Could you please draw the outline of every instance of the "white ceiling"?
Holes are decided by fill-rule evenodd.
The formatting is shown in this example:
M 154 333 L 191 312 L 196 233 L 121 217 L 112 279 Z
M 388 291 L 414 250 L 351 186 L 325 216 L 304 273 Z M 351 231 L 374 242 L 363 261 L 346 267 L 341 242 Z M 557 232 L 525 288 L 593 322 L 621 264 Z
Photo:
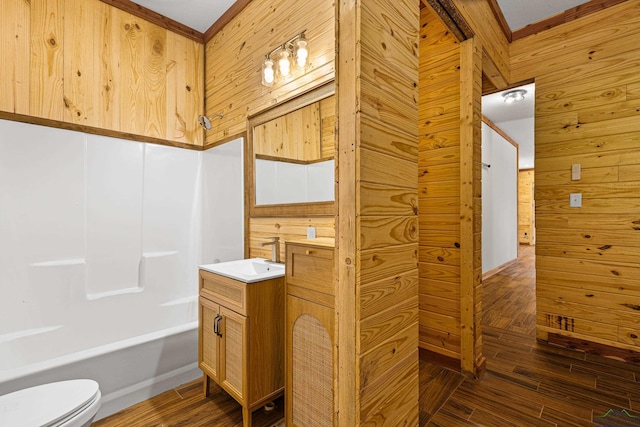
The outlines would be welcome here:
M 231 7 L 235 0 L 132 0 L 136 3 L 196 30 L 203 33 L 227 10 Z
M 133 0 L 134 2 L 203 33 L 236 1 L 233 0 Z M 584 3 L 586 0 L 496 0 L 511 30 L 516 30 L 531 23 L 536 22 Z
M 587 2 L 584 0 L 496 0 L 509 26 L 512 31 L 519 29 L 529 24 L 543 20 L 549 17 Z

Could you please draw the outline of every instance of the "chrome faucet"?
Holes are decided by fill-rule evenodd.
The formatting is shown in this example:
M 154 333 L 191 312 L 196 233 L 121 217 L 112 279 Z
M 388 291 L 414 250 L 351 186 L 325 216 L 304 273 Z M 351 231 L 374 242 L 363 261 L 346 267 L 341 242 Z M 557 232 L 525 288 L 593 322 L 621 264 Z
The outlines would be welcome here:
M 259 246 L 262 247 L 270 245 L 272 245 L 272 257 L 271 261 L 273 262 L 280 263 L 279 237 L 270 237 L 271 240 L 267 242 L 263 242 L 259 243 Z

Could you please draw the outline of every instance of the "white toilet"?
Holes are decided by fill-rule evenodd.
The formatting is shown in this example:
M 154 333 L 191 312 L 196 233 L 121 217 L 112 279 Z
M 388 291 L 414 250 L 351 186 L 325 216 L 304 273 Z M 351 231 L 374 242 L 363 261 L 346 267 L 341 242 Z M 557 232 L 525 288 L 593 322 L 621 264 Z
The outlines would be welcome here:
M 0 426 L 23 427 L 82 427 L 90 425 L 101 405 L 101 395 L 98 382 L 87 379 L 78 379 L 45 384 L 21 390 L 0 396 Z

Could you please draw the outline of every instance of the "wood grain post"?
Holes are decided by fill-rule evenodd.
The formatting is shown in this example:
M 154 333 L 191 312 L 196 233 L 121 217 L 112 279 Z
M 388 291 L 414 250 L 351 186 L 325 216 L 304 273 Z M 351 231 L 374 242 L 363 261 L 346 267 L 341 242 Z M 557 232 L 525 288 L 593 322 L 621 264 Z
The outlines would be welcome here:
M 460 286 L 461 328 L 461 368 L 463 372 L 476 375 L 476 361 L 481 358 L 481 348 L 478 343 L 481 339 L 481 319 L 479 289 L 481 282 L 481 264 L 476 261 L 475 252 L 481 249 L 480 230 L 476 225 L 476 216 L 481 214 L 481 182 L 478 172 L 481 159 L 481 111 L 482 69 L 482 49 L 480 43 L 475 37 L 461 43 L 460 98 L 460 208 L 460 234 L 461 282 Z

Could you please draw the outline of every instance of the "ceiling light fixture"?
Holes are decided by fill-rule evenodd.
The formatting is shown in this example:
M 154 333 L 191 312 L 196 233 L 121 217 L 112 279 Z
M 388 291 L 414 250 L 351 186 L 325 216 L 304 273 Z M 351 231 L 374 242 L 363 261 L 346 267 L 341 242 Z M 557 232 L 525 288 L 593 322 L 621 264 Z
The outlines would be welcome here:
M 524 95 L 528 92 L 527 91 L 523 89 L 515 89 L 506 92 L 502 94 L 505 103 L 510 104 L 516 102 L 521 101 L 525 99 Z
M 305 37 L 305 30 L 291 38 L 265 55 L 265 58 L 262 64 L 262 84 L 268 87 L 272 86 L 276 81 L 285 81 L 290 79 L 292 74 L 292 65 L 296 65 L 300 69 L 304 70 L 307 64 L 309 54 L 308 47 L 308 42 Z

